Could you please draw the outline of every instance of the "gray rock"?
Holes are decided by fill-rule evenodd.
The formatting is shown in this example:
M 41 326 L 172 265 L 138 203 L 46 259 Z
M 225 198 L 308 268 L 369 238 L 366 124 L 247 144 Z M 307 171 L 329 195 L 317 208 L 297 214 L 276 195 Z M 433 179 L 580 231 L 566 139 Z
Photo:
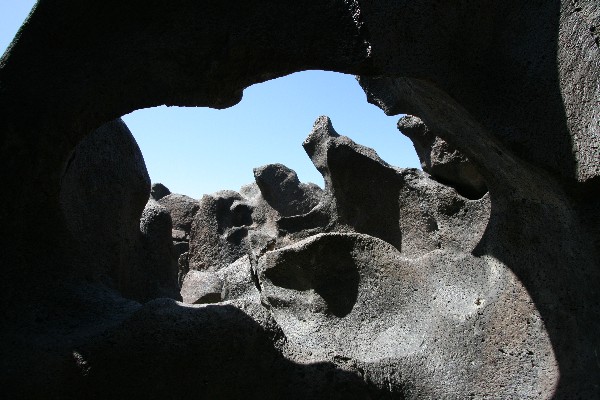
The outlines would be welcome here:
M 301 184 L 295 172 L 282 164 L 270 164 L 254 169 L 254 174 L 256 182 L 261 191 L 262 196 L 269 205 L 285 217 L 307 213 L 318 204 L 320 199 L 322 190 L 316 184 Z
M 222 191 L 211 195 L 204 195 L 200 201 L 200 206 L 192 225 L 190 240 L 190 256 L 189 261 L 191 269 L 202 270 L 216 270 L 228 265 L 248 252 L 249 248 L 246 239 L 249 227 L 253 224 L 252 215 L 252 208 L 239 193 L 232 191 Z
M 223 281 L 223 285 L 222 294 L 223 300 L 235 300 L 242 299 L 255 301 L 258 303 L 260 294 L 258 288 L 258 282 L 256 278 L 256 274 L 250 261 L 250 257 L 246 255 L 228 266 L 218 271 L 217 274 Z
M 325 190 L 328 194 L 323 201 L 331 201 L 333 206 L 327 207 L 327 214 L 339 225 L 348 226 L 357 231 L 378 237 L 400 248 L 402 240 L 398 222 L 398 197 L 401 184 L 397 170 L 381 159 L 374 150 L 357 144 L 347 137 L 339 135 L 334 129 L 329 118 L 324 116 L 317 119 L 312 130 L 303 145 L 312 162 L 323 176 L 325 183 Z
M 182 230 L 176 229 L 172 229 L 172 237 L 174 241 L 183 241 L 187 239 L 188 237 L 186 232 Z
M 387 386 L 389 390 L 404 387 L 412 382 L 419 382 L 419 395 L 428 398 L 441 398 L 450 390 L 461 399 L 474 392 L 487 392 L 486 381 L 508 388 L 520 381 L 530 391 L 547 391 L 544 382 L 537 379 L 540 373 L 559 373 L 548 332 L 526 289 L 505 265 L 491 258 L 478 258 L 466 253 L 451 251 L 434 251 L 421 258 L 411 259 L 404 257 L 390 244 L 367 235 L 330 233 L 317 235 L 288 247 L 266 253 L 259 261 L 258 266 L 262 297 L 296 354 L 296 361 L 302 363 L 315 356 L 325 359 L 352 360 L 347 365 L 362 371 L 379 386 Z M 514 331 L 498 329 L 508 318 L 520 328 Z M 430 368 L 432 361 L 441 366 L 462 365 L 450 375 L 447 368 Z M 528 316 L 526 322 L 519 323 L 516 314 Z M 525 370 L 519 367 L 525 359 L 531 367 Z M 403 374 L 385 374 L 390 368 Z M 504 371 L 499 377 L 498 370 Z
M 143 248 L 140 254 L 140 266 L 142 270 L 135 286 L 136 297 L 145 300 L 161 297 L 166 297 L 180 300 L 178 280 L 178 270 L 174 254 L 172 239 L 172 223 L 169 211 L 154 200 L 149 200 L 143 212 L 140 222 L 140 230 L 142 234 Z
M 74 150 L 62 178 L 60 194 L 60 206 L 69 232 L 73 239 L 71 262 L 79 266 L 78 272 L 93 280 L 99 279 L 118 289 L 128 297 L 135 289 L 136 269 L 139 263 L 138 259 L 140 242 L 139 222 L 150 188 L 150 181 L 140 149 L 128 128 L 121 120 L 115 120 L 105 124 L 85 137 Z
M 194 270 L 190 270 L 186 275 L 183 281 L 181 289 L 181 295 L 184 303 L 196 304 L 219 303 L 222 299 L 221 293 L 223 289 L 223 281 L 213 272 L 203 272 Z
M 2 312 L 0 384 L 3 398 L 179 398 L 191 393 L 203 398 L 444 398 L 597 399 L 598 349 L 600 345 L 599 177 L 599 4 L 594 0 L 465 2 L 447 1 L 297 1 L 228 3 L 224 2 L 129 2 L 39 1 L 0 62 L 0 167 L 4 197 L 0 213 L 2 272 L 0 305 Z M 337 190 L 307 214 L 279 218 L 262 197 L 241 190 L 239 202 L 252 204 L 252 224 L 233 250 L 219 242 L 240 230 L 233 224 L 215 236 L 212 253 L 229 259 L 217 271 L 229 268 L 240 248 L 256 273 L 265 306 L 243 299 L 207 306 L 185 306 L 169 300 L 155 300 L 143 306 L 124 299 L 117 287 L 136 289 L 136 270 L 126 249 L 135 247 L 132 213 L 139 215 L 149 194 L 139 201 L 127 191 L 110 190 L 115 211 L 132 206 L 123 219 L 110 209 L 81 232 L 75 205 L 66 214 L 60 188 L 74 148 L 90 133 L 121 114 L 157 105 L 229 107 L 240 101 L 244 87 L 311 68 L 357 75 L 369 101 L 391 114 L 415 114 L 437 135 L 476 165 L 490 192 L 477 203 L 467 202 L 420 173 L 399 171 L 398 212 L 387 216 L 362 209 L 373 201 L 352 200 L 356 193 Z M 354 169 L 340 154 L 326 157 L 335 184 L 346 189 L 344 169 Z M 335 289 L 329 281 L 356 270 L 359 276 L 355 303 L 348 312 L 354 279 Z M 116 247 L 107 233 L 125 229 Z M 386 171 L 385 165 L 367 156 L 375 171 Z M 122 153 L 114 148 L 97 154 L 117 158 Z M 341 233 L 315 234 L 345 229 L 370 234 Z M 469 226 L 462 209 L 479 219 Z M 223 222 L 236 215 L 230 204 Z M 370 192 L 365 173 L 360 186 Z M 392 195 L 382 205 L 392 210 Z M 376 233 L 395 245 L 374 238 Z
M 162 199 L 164 197 L 171 194 L 170 190 L 165 186 L 161 183 L 155 183 L 151 185 L 150 197 L 153 199 L 157 201 Z
M 200 206 L 198 201 L 187 196 L 179 194 L 168 194 L 160 199 L 158 203 L 167 209 L 171 216 L 173 225 L 173 229 L 183 231 L 189 236 L 193 219 Z
M 417 116 L 404 116 L 398 122 L 398 129 L 412 141 L 421 163 L 422 169 L 436 179 L 455 188 L 464 196 L 472 199 L 481 198 L 487 191 L 487 187 L 483 178 L 473 163 L 469 159 L 432 132 Z
M 192 226 L 190 238 L 189 262 L 190 269 L 203 270 L 218 270 L 230 264 L 247 254 L 260 254 L 277 238 L 276 220 L 279 214 L 262 198 L 259 188 L 255 183 L 243 187 L 239 193 L 234 191 L 223 191 L 210 195 L 205 195 L 200 201 L 200 207 L 194 219 Z

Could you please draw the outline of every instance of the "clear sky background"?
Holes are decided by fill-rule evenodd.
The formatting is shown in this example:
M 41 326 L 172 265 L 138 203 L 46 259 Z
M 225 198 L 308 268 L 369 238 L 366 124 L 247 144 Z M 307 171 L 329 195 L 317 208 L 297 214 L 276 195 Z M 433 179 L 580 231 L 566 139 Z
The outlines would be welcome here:
M 309 133 L 316 118 L 321 115 L 329 116 L 338 134 L 348 136 L 356 142 L 375 149 L 381 157 L 389 163 L 401 167 L 419 167 L 418 159 L 410 141 L 397 130 L 396 125 L 399 116 L 388 117 L 378 108 L 367 103 L 365 95 L 353 76 L 323 71 L 304 71 L 247 88 L 240 104 L 225 110 L 216 110 L 205 108 L 158 107 L 136 111 L 123 117 L 141 148 L 152 182 L 162 182 L 174 192 L 197 198 L 224 188 L 236 190 L 242 185 L 254 181 L 252 168 L 271 163 L 282 163 L 295 170 L 301 181 L 323 185 L 323 180 L 300 145 Z M 31 0 L 0 0 L 0 52 L 4 52 L 35 2 Z

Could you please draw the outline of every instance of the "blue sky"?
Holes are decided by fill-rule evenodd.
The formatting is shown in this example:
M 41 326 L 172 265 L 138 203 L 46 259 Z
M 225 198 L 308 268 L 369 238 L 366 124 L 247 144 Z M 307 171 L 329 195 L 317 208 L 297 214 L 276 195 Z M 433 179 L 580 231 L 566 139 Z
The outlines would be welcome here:
M 282 163 L 295 170 L 301 181 L 323 184 L 321 177 L 300 145 L 310 131 L 316 118 L 321 115 L 328 115 L 338 133 L 348 136 L 360 144 L 374 148 L 382 158 L 391 164 L 402 167 L 419 167 L 418 159 L 410 141 L 397 130 L 396 125 L 399 116 L 388 117 L 376 107 L 367 103 L 365 95 L 353 76 L 323 71 L 304 71 L 247 88 L 240 104 L 225 110 L 198 108 L 161 107 L 136 111 L 123 117 L 141 147 L 152 182 L 162 182 L 173 191 L 197 198 L 224 188 L 236 190 L 242 185 L 253 181 L 252 168 L 271 163 Z M 0 51 L 4 52 L 34 3 L 32 0 L 0 0 Z

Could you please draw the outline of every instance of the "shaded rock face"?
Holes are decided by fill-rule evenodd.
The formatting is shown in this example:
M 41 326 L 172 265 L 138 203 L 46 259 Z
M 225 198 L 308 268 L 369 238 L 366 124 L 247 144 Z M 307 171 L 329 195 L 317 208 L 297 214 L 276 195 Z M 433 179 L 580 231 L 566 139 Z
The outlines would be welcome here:
M 466 157 L 449 145 L 442 139 L 431 132 L 419 118 L 412 116 L 404 116 L 398 122 L 398 129 L 405 135 L 411 139 L 421 163 L 422 170 L 441 182 L 448 184 L 456 188 L 460 193 L 469 198 L 479 198 L 487 192 L 485 181 L 473 163 Z
M 142 233 L 143 248 L 140 257 L 140 276 L 146 279 L 136 287 L 143 290 L 135 298 L 147 301 L 155 298 L 164 297 L 181 300 L 179 292 L 177 264 L 172 241 L 172 219 L 168 209 L 151 200 L 146 205 L 140 221 L 140 229 Z
M 171 235 L 173 246 L 173 262 L 177 265 L 178 275 L 178 285 L 182 284 L 183 275 L 189 270 L 188 266 L 190 233 L 193 220 L 200 207 L 200 205 L 198 201 L 187 196 L 178 194 L 170 194 L 161 198 L 158 202 L 161 206 L 165 207 L 172 219 L 172 230 Z
M 549 389 L 539 375 L 557 372 L 556 360 L 550 349 L 550 341 L 539 314 L 529 300 L 526 290 L 514 275 L 496 260 L 478 258 L 466 253 L 434 251 L 418 259 L 406 258 L 391 245 L 369 235 L 340 233 L 329 233 L 315 236 L 287 247 L 266 254 L 259 262 L 259 276 L 262 289 L 261 296 L 288 340 L 288 345 L 314 357 L 336 356 L 353 362 L 380 387 L 391 381 L 394 388 L 418 382 L 417 397 L 429 397 L 444 390 L 463 390 L 463 385 L 485 396 L 496 396 L 497 392 L 488 385 L 511 386 L 520 381 L 520 389 L 536 393 L 545 392 Z M 516 311 L 527 316 L 527 322 L 512 331 L 497 328 Z M 449 374 L 448 367 L 427 368 L 432 361 L 444 366 L 459 364 L 464 367 Z M 386 376 L 387 367 L 403 376 Z M 520 367 L 525 360 L 534 366 L 524 370 Z M 501 374 L 497 373 L 500 366 L 508 368 Z
M 150 194 L 151 198 L 157 201 L 161 199 L 166 196 L 171 194 L 170 190 L 167 187 L 160 183 L 154 183 L 153 185 L 152 183 Z
M 597 1 L 408 2 L 328 1 L 233 2 L 82 2 L 40 1 L 0 63 L 0 159 L 5 193 L 0 219 L 3 276 L 0 292 L 4 326 L 0 334 L 0 389 L 3 398 L 178 398 L 190 393 L 209 398 L 499 398 L 547 399 L 598 398 L 600 332 L 599 175 L 599 6 Z M 106 183 L 94 160 L 68 161 L 89 133 L 131 110 L 163 104 L 223 108 L 239 102 L 244 87 L 308 68 L 356 74 L 369 100 L 390 115 L 417 115 L 437 139 L 423 147 L 440 163 L 456 150 L 476 166 L 490 192 L 479 199 L 464 198 L 451 187 L 464 180 L 430 170 L 430 174 L 387 166 L 374 153 L 334 133 L 327 119 L 319 119 L 307 150 L 327 181 L 318 204 L 306 213 L 294 215 L 282 201 L 286 193 L 263 195 L 258 184 L 203 198 L 190 228 L 190 253 L 181 262 L 193 271 L 215 274 L 223 283 L 218 304 L 189 306 L 163 299 L 140 304 L 123 296 L 135 292 L 141 302 L 172 289 L 172 239 L 186 236 L 173 227 L 170 213 L 149 203 L 139 226 L 150 184 L 131 144 L 122 134 L 104 142 L 113 152 L 97 151 L 97 157 L 125 167 Z M 92 182 L 106 184 L 107 205 L 97 205 Z M 136 249 L 156 240 L 155 252 L 143 251 L 153 262 L 137 262 Z M 348 170 L 355 171 L 365 199 L 351 185 Z M 285 177 L 268 185 L 288 190 Z
M 60 197 L 61 206 L 69 232 L 76 240 L 73 245 L 75 262 L 83 267 L 79 270 L 90 279 L 97 278 L 110 281 L 110 285 L 128 293 L 136 286 L 132 281 L 136 273 L 140 248 L 140 235 L 139 222 L 150 187 L 150 181 L 141 152 L 129 130 L 121 120 L 115 120 L 104 125 L 84 138 L 75 149 L 72 155 L 62 178 Z
M 70 233 L 74 239 L 71 262 L 80 266 L 79 272 L 89 280 L 99 280 L 116 289 L 127 298 L 145 301 L 157 297 L 180 298 L 171 260 L 173 250 L 170 242 L 171 232 L 171 218 L 166 209 L 153 202 L 144 207 L 150 187 L 150 181 L 142 155 L 131 133 L 120 119 L 106 124 L 89 134 L 75 149 L 63 176 L 60 195 L 61 207 Z

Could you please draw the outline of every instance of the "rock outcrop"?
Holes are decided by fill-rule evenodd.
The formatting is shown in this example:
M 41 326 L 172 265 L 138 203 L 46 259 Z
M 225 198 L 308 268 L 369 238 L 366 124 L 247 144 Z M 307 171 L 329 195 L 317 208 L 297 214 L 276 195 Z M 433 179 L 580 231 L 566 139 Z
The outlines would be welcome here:
M 271 164 L 254 169 L 254 174 L 256 183 L 260 189 L 262 197 L 266 200 L 268 204 L 282 216 L 286 217 L 308 213 L 312 209 L 319 203 L 322 191 L 320 187 L 312 183 L 306 184 L 300 183 L 296 173 L 292 170 L 281 164 Z
M 139 249 L 139 221 L 150 187 L 150 181 L 141 152 L 131 133 L 122 120 L 115 120 L 102 126 L 85 137 L 73 151 L 61 179 L 60 198 L 61 209 L 69 232 L 74 239 L 72 246 L 72 262 L 82 266 L 78 271 L 89 279 L 99 279 L 127 293 L 135 286 L 130 280 L 136 268 Z
M 161 199 L 166 196 L 171 194 L 170 190 L 167 187 L 160 183 L 155 183 L 151 185 L 150 197 L 153 199 L 157 201 Z
M 466 157 L 428 129 L 418 117 L 412 116 L 404 116 L 398 122 L 398 129 L 412 141 L 421 163 L 422 169 L 440 182 L 451 185 L 468 198 L 481 198 L 487 191 L 487 187 L 483 178 L 473 163 Z
M 194 392 L 200 398 L 445 398 L 598 399 L 600 331 L 600 227 L 599 98 L 600 51 L 598 35 L 600 7 L 595 0 L 473 2 L 426 0 L 418 2 L 319 1 L 239 2 L 198 1 L 160 2 L 83 2 L 39 1 L 0 62 L 0 163 L 4 193 L 0 216 L 2 271 L 0 294 L 3 328 L 0 332 L 0 397 L 5 398 L 179 398 Z M 258 173 L 259 182 L 235 192 L 222 192 L 201 198 L 189 229 L 189 251 L 178 258 L 182 275 L 211 274 L 212 288 L 191 301 L 219 303 L 188 305 L 156 296 L 178 297 L 173 239 L 185 241 L 185 230 L 173 229 L 174 218 L 165 207 L 148 201 L 149 181 L 139 151 L 116 118 L 137 109 L 160 105 L 228 107 L 240 101 L 247 86 L 310 68 L 356 75 L 369 101 L 390 115 L 416 115 L 436 138 L 422 143 L 427 173 L 388 166 L 374 152 L 336 134 L 327 118 L 320 118 L 306 144 L 311 158 L 327 182 L 322 192 L 298 184 L 290 170 L 272 167 Z M 488 191 L 454 170 L 465 158 L 476 168 Z M 80 151 L 89 139 L 100 145 Z

